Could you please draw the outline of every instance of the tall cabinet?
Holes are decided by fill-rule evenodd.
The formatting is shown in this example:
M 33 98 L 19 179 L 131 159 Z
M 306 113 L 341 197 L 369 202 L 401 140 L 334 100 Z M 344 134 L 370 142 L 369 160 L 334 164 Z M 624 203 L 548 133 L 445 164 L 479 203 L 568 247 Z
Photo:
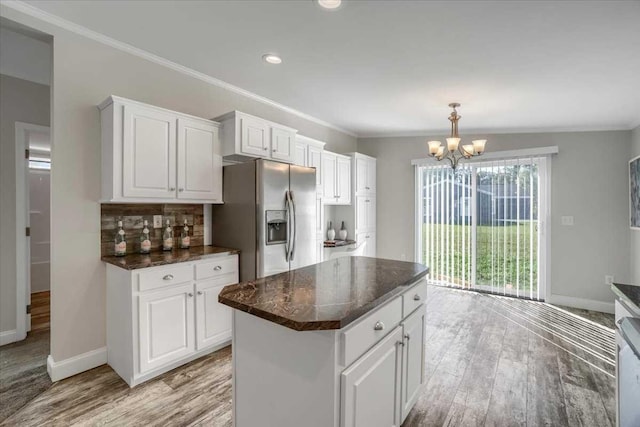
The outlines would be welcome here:
M 316 252 L 318 257 L 317 261 L 321 262 L 322 256 L 324 237 L 323 227 L 324 223 L 323 184 L 324 173 L 322 160 L 323 156 L 325 143 L 317 140 L 300 135 L 296 135 L 295 150 L 293 158 L 296 165 L 316 168 L 316 174 L 316 244 L 317 248 Z
M 364 256 L 375 257 L 377 252 L 376 223 L 377 198 L 376 193 L 376 159 L 360 153 L 349 153 L 352 180 L 353 184 L 350 189 L 352 203 L 347 206 L 336 207 L 336 223 L 344 221 L 349 236 L 356 239 L 358 244 L 365 242 Z

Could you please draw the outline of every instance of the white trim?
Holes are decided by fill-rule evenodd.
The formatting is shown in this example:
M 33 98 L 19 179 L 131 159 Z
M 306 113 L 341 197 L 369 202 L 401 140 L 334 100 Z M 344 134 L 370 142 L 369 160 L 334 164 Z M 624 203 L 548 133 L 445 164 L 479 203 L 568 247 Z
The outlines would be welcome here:
M 544 301 L 550 304 L 560 305 L 577 308 L 588 310 L 603 312 L 613 314 L 615 311 L 613 302 L 607 302 L 583 298 L 567 296 L 555 294 L 550 294 Z
M 161 57 L 144 50 L 114 39 L 105 35 L 92 30 L 49 13 L 22 1 L 12 0 L 2 1 L 2 5 L 79 35 L 86 37 L 114 48 L 185 74 L 205 82 L 238 94 L 297 116 L 309 121 L 344 133 L 357 138 L 357 134 L 325 121 L 267 98 L 218 79 Z
M 52 381 L 55 382 L 63 379 L 102 365 L 107 363 L 107 347 L 102 347 L 58 362 L 54 361 L 52 355 L 47 356 L 47 371 Z
M 18 341 L 17 336 L 17 330 L 15 329 L 13 330 L 12 330 L 0 332 L 0 346 L 1 346 L 12 343 Z
M 514 159 L 524 157 L 529 157 L 550 156 L 559 153 L 559 146 L 549 146 L 547 147 L 542 147 L 514 150 L 509 150 L 494 152 L 490 152 L 464 161 L 467 162 L 478 162 L 490 160 Z M 419 159 L 412 159 L 411 164 L 415 166 L 429 166 L 438 164 L 438 161 L 433 158 L 423 158 Z

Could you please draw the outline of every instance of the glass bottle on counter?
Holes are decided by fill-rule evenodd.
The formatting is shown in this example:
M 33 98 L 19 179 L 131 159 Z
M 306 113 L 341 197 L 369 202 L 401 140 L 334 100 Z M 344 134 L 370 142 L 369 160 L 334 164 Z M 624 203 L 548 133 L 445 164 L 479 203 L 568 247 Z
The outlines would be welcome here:
M 123 223 L 120 219 L 118 222 L 118 230 L 115 236 L 115 244 L 114 248 L 115 256 L 126 256 L 126 239 L 125 232 L 123 228 Z
M 150 253 L 151 247 L 151 243 L 150 234 L 148 226 L 148 221 L 144 219 L 142 233 L 140 237 L 140 253 L 142 254 L 146 254 Z
M 189 229 L 187 221 L 187 219 L 184 219 L 184 225 L 181 234 L 181 242 L 180 247 L 183 249 L 189 249 L 190 247 L 190 242 Z
M 173 231 L 169 220 L 166 220 L 166 226 L 163 232 L 163 238 L 162 236 L 163 242 L 162 247 L 164 251 L 171 251 L 173 248 L 174 241 L 173 240 Z

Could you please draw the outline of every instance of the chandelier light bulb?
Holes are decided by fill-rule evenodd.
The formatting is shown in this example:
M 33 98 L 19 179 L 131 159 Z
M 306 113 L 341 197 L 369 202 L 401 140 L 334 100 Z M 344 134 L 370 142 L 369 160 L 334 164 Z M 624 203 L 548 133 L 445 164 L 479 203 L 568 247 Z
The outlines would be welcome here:
M 433 140 L 435 141 L 428 141 L 429 153 L 433 156 L 437 154 L 442 145 L 440 141 L 439 141 Z
M 452 152 L 458 149 L 458 146 L 461 140 L 461 138 L 455 137 L 449 137 L 451 138 L 446 138 L 447 143 L 447 147 L 450 152 Z

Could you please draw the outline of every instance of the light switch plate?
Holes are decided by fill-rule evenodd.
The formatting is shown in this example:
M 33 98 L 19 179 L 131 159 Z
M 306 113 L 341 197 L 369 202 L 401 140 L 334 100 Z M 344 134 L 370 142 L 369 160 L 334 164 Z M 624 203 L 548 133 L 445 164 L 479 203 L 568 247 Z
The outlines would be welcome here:
M 608 285 L 613 285 L 614 281 L 614 276 L 612 275 L 606 275 L 605 278 L 605 284 Z
M 572 216 L 563 216 L 562 215 L 561 220 L 562 225 L 567 226 L 573 226 L 574 224 L 574 217 Z
M 153 227 L 156 228 L 162 228 L 162 215 L 154 215 L 153 218 Z

